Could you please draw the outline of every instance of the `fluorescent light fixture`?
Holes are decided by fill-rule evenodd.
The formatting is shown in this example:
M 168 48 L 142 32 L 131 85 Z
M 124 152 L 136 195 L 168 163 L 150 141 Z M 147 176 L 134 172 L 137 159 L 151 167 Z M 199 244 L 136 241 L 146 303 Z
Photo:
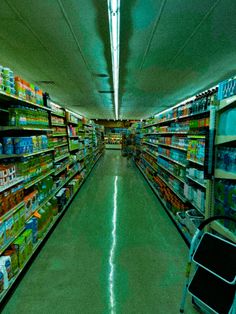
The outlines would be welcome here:
M 119 58 L 120 50 L 119 52 L 120 44 L 120 0 L 108 0 L 108 13 L 109 19 L 110 41 L 111 47 L 112 63 L 113 81 L 114 95 L 115 115 L 115 119 L 118 120 L 119 116 Z

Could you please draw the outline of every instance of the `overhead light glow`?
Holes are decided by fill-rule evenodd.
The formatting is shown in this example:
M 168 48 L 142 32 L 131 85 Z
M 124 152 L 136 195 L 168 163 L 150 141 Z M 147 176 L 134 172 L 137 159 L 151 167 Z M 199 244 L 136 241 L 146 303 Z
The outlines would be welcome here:
M 108 13 L 109 19 L 110 41 L 111 47 L 112 63 L 113 81 L 114 95 L 115 117 L 116 120 L 118 120 L 119 116 L 119 70 L 120 40 L 120 0 L 108 0 Z

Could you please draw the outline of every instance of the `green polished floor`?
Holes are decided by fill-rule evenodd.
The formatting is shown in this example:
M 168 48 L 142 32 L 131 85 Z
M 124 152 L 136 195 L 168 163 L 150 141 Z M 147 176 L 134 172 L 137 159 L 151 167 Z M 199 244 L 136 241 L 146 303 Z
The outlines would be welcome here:
M 167 215 L 139 171 L 135 166 L 127 167 L 125 158 L 121 157 L 120 151 L 106 151 L 105 156 L 99 161 L 60 222 L 18 286 L 2 313 L 35 313 L 70 313 L 93 314 L 97 313 L 158 314 L 177 314 L 178 312 L 184 278 L 185 265 L 188 251 L 185 244 Z M 188 301 L 186 313 L 195 313 L 191 306 L 190 299 Z

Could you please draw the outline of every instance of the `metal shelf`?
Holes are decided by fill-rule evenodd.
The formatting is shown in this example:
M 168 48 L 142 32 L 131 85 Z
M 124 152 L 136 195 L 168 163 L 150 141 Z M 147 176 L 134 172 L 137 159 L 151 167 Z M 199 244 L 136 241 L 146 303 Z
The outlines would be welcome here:
M 195 160 L 189 159 L 187 159 L 187 161 L 197 164 L 201 166 L 204 166 L 204 163 L 199 162 Z
M 65 133 L 60 133 L 62 134 L 56 133 L 55 133 L 51 136 L 56 137 L 64 137 L 68 135 Z
M 236 102 L 236 95 L 234 95 L 230 97 L 225 99 L 221 100 L 219 104 L 218 111 L 220 111 L 224 109 L 225 109 L 230 106 Z
M 67 123 L 70 124 L 78 125 L 78 122 L 73 122 L 75 121 L 68 120 Z
M 156 122 L 148 125 L 143 126 L 143 128 L 147 128 L 157 125 L 168 123 L 176 120 L 178 118 L 174 118 L 170 119 L 163 121 Z
M 149 162 L 143 157 L 142 158 L 156 173 L 157 171 L 157 169 Z
M 187 201 L 187 199 L 183 196 L 181 195 L 175 190 L 173 188 L 164 178 L 157 173 L 157 176 L 171 189 L 179 199 L 181 199 L 182 202 L 186 203 Z
M 178 134 L 183 135 L 181 134 L 186 135 L 190 132 L 184 131 L 180 132 L 182 131 L 175 131 L 173 132 L 159 132 L 158 135 L 180 135 Z
M 33 131 L 48 132 L 52 132 L 52 129 L 44 128 L 36 128 L 24 126 L 1 126 L 0 129 L 0 131 L 22 131 L 20 130 L 27 131 Z
M 24 204 L 24 201 L 21 202 L 11 209 L 6 213 L 2 216 L 0 218 L 0 223 L 2 223 L 4 221 L 13 214 L 19 209 L 24 206 L 25 202 Z
M 70 156 L 69 153 L 68 154 L 55 158 L 54 162 L 56 163 L 57 162 L 66 158 Z
M 55 149 L 53 148 L 49 148 L 51 149 L 47 149 L 31 153 L 25 154 L 20 154 L 4 155 L 0 155 L 0 159 L 13 158 L 29 157 L 32 156 L 36 155 L 41 154 L 52 151 Z
M 77 148 L 69 148 L 70 153 L 71 152 L 76 150 L 80 150 L 78 146 Z
M 72 164 L 72 163 L 72 162 L 65 165 L 61 168 L 56 171 L 55 170 L 54 176 L 56 176 L 66 169 L 66 168 Z
M 181 166 L 186 168 L 188 166 L 171 158 L 165 155 L 159 153 L 159 157 L 160 156 L 169 160 L 175 163 L 180 165 Z
M 215 178 L 228 179 L 236 180 L 236 173 L 229 172 L 219 169 L 215 169 Z
M 34 180 L 30 182 L 26 184 L 25 184 L 24 188 L 27 189 L 40 181 L 53 173 L 54 173 L 55 170 L 54 169 L 45 174 L 40 176 L 35 179 L 32 179 Z
M 189 115 L 180 116 L 176 118 L 176 120 L 181 119 L 189 118 L 204 114 L 209 113 L 210 113 L 210 110 L 206 110 L 206 111 L 196 113 Z
M 22 177 L 18 178 L 17 178 L 13 181 L 6 185 L 2 186 L 0 186 L 0 193 L 20 183 L 24 181 L 24 178 Z
M 66 125 L 61 123 L 51 123 L 52 127 L 53 126 L 66 127 Z
M 200 181 L 193 177 L 188 175 L 186 175 L 186 177 L 196 183 L 204 188 L 206 188 L 206 187 L 205 183 Z
M 65 118 L 65 115 L 52 111 L 51 110 L 51 114 L 59 117 Z
M 180 181 L 180 182 L 185 183 L 186 183 L 184 179 L 179 177 L 179 176 L 176 175 L 168 169 L 163 166 L 160 164 L 158 164 L 158 168 L 159 167 L 163 169 L 169 173 L 171 175 Z
M 142 151 L 148 154 L 156 160 L 157 160 L 157 157 L 159 156 L 156 156 L 150 152 L 145 150 Z
M 154 147 L 158 147 L 158 145 L 157 144 L 153 144 L 148 142 L 143 142 L 143 144 L 146 144 Z
M 17 101 L 27 104 L 25 105 L 30 105 L 30 106 L 46 110 L 47 111 L 51 111 L 51 108 L 45 107 L 34 103 L 24 99 L 20 98 L 20 97 L 8 94 L 2 91 L 0 93 L 0 99 L 8 101 Z
M 25 227 L 21 228 L 11 239 L 10 237 L 10 240 L 6 243 L 5 244 L 1 249 L 0 251 L 0 255 L 2 254 L 13 241 L 15 241 L 15 240 L 25 229 Z
M 143 126 L 143 128 L 148 128 L 154 126 L 156 126 L 158 123 L 159 122 L 155 123 Z
M 187 199 L 189 203 L 191 203 L 194 207 L 194 208 L 198 210 L 199 213 L 201 213 L 201 215 L 205 215 L 205 210 L 200 209 L 198 206 L 198 205 L 195 204 L 194 201 L 188 200 L 190 199 Z
M 159 142 L 158 145 L 162 146 L 169 147 L 179 150 L 183 151 L 187 151 L 187 149 L 185 148 L 180 147 L 172 145 L 164 144 Z
M 68 143 L 65 143 L 61 144 L 54 146 L 54 150 L 56 148 L 62 147 L 68 145 Z
M 218 222 L 217 221 L 213 221 L 215 222 L 212 222 L 210 226 L 211 226 L 211 228 L 225 237 L 230 240 L 234 242 L 236 242 L 236 234 L 231 231 Z
M 236 135 L 217 135 L 215 138 L 215 145 L 219 145 L 229 143 L 235 141 L 236 141 Z

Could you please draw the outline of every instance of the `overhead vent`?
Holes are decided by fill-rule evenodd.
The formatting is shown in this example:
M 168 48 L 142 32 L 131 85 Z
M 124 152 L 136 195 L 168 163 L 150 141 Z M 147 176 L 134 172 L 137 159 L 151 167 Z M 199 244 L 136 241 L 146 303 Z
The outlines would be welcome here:
M 102 94 L 113 94 L 115 92 L 113 91 L 103 91 L 99 90 L 98 92 Z
M 55 82 L 50 80 L 43 80 L 35 82 L 40 85 L 40 84 L 49 85 L 55 85 Z

